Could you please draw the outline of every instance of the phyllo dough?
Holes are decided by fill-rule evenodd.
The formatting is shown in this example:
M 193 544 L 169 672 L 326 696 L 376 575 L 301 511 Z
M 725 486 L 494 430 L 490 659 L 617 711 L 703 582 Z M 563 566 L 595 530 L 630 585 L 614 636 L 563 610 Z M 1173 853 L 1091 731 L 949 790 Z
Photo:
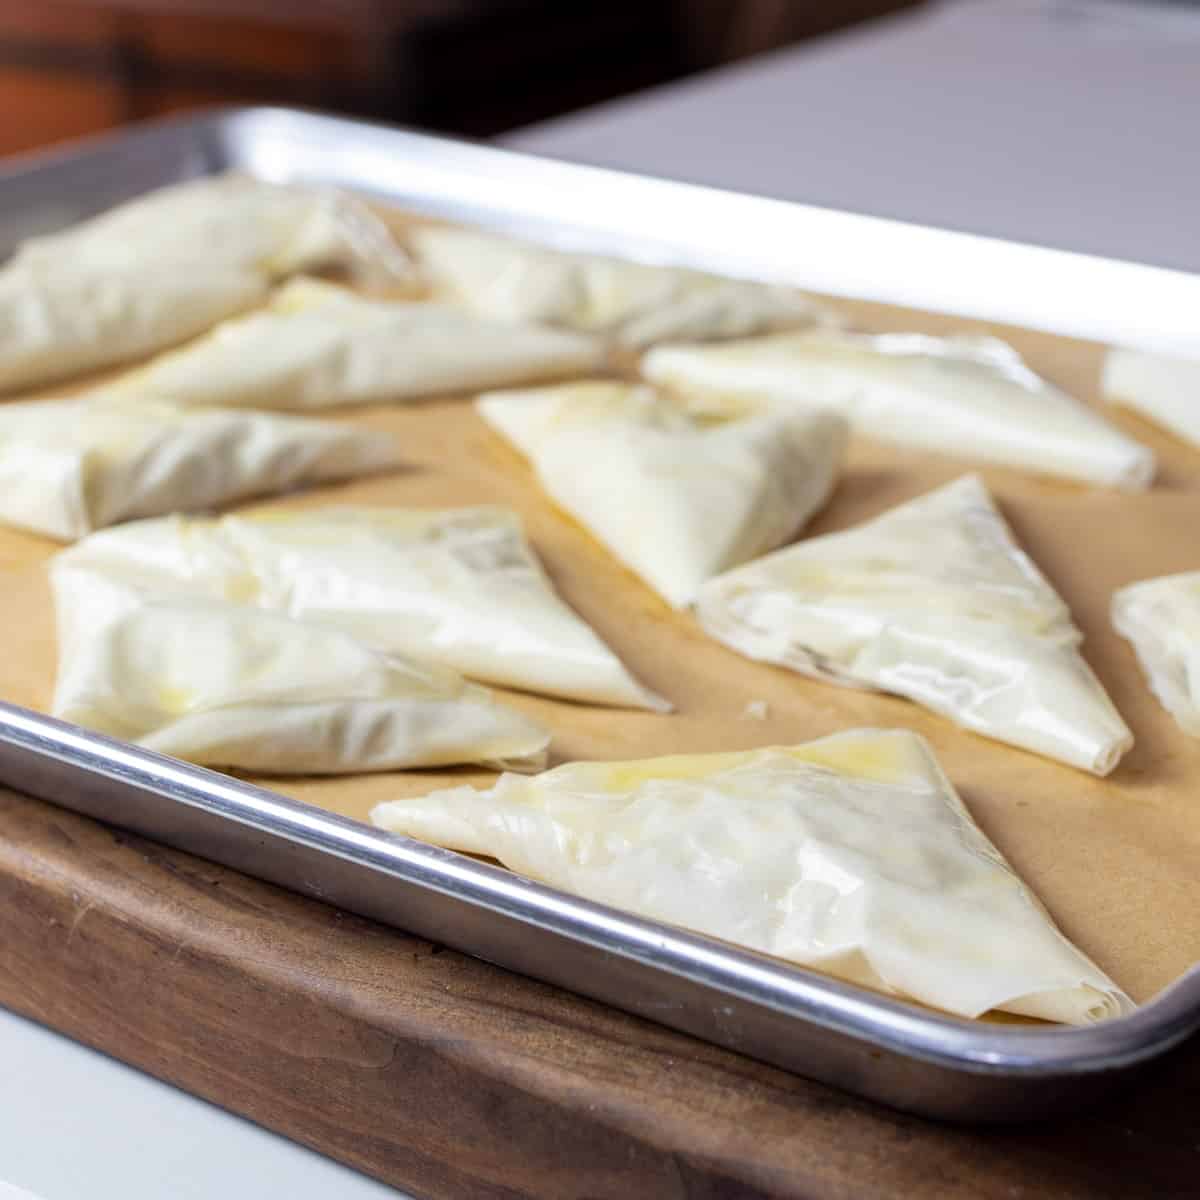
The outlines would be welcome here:
M 699 412 L 757 403 L 818 404 L 842 413 L 860 434 L 915 448 L 956 455 L 1100 485 L 1134 490 L 1147 488 L 1156 470 L 1153 452 L 1113 426 L 1098 413 L 1032 372 L 1013 348 L 990 336 L 937 338 L 911 334 L 866 335 L 826 330 L 753 339 L 718 347 L 660 346 L 645 357 L 641 368 L 648 378 L 683 394 Z
M 831 322 L 835 319 L 807 296 L 791 288 L 719 277 L 683 268 L 638 263 L 580 253 L 567 252 L 483 232 L 427 226 L 410 232 L 409 238 L 420 261 L 440 293 L 480 315 L 512 322 L 541 322 L 604 335 L 625 347 L 640 348 L 667 339 L 706 339 L 739 337 L 775 329 Z
M 378 805 L 371 819 L 385 829 L 456 850 L 495 857 L 512 869 L 566 891 L 824 971 L 839 978 L 972 1018 L 993 1009 L 1077 1025 L 1123 1014 L 1134 1007 L 1127 996 L 1059 932 L 1038 902 L 979 829 L 920 736 L 900 731 L 860 730 L 797 746 L 615 763 L 572 763 L 529 779 L 505 775 L 488 791 L 462 787 Z
M 219 520 L 167 519 L 135 523 L 91 537 L 75 548 L 76 561 L 144 578 L 149 589 L 184 587 L 195 593 L 239 601 L 348 632 L 373 648 L 437 662 L 485 682 L 593 703 L 662 709 L 670 706 L 636 682 L 616 656 L 558 596 L 526 540 L 517 514 L 497 507 L 432 510 L 338 507 L 292 513 L 231 515 Z
M 1128 349 L 1114 348 L 1106 356 L 1102 385 L 1105 396 L 1113 403 L 1131 408 L 1194 445 L 1200 446 L 1200 358 L 1187 360 Z
M 136 260 L 116 267 L 73 259 L 17 261 L 0 270 L 0 391 L 31 386 L 136 358 L 203 332 L 221 320 L 261 302 L 269 290 L 266 280 L 252 269 L 178 256 L 169 262 Z
M 831 682 L 873 688 L 909 698 L 971 730 L 1102 775 L 1109 773 L 1133 743 L 1133 736 L 1079 651 L 1082 638 L 1061 598 L 1017 543 L 979 478 L 970 474 L 855 528 L 802 542 L 712 580 L 701 592 L 696 611 L 706 631 L 743 654 Z
M 271 282 L 300 270 L 328 266 L 358 267 L 358 273 L 380 274 L 391 281 L 407 272 L 406 258 L 379 223 L 365 209 L 344 197 L 274 186 L 241 179 L 219 179 L 191 183 L 157 192 L 58 234 L 26 241 L 0 273 L 0 388 L 25 387 L 137 358 L 194 336 L 264 300 Z
M 376 276 L 393 283 L 410 276 L 410 260 L 382 223 L 359 201 L 333 189 L 273 184 L 246 176 L 226 175 L 192 180 L 157 189 L 61 231 L 23 241 L 15 254 L 15 263 L 85 261 L 113 267 L 143 260 L 157 266 L 186 254 L 200 260 L 253 270 L 270 281 L 301 272 L 336 267 L 369 279 Z
M 91 624 L 61 661 L 53 711 L 61 719 L 199 764 L 285 774 L 340 774 L 473 763 L 500 768 L 534 769 L 544 764 L 549 735 L 534 722 L 496 702 L 485 688 L 467 683 L 453 671 L 372 650 L 345 633 L 234 605 L 193 600 L 147 600 L 108 622 Z M 85 596 L 67 602 L 88 605 Z
M 568 376 L 592 371 L 603 361 L 601 343 L 586 336 L 534 326 L 517 327 L 481 319 L 454 308 L 423 303 L 370 300 L 337 285 L 301 278 L 281 287 L 265 308 L 222 324 L 205 337 L 161 357 L 115 382 L 108 390 L 126 396 L 189 405 L 216 405 L 300 410 L 395 401 Z
M 1200 738 L 1200 570 L 1147 580 L 1127 586 L 1115 592 L 1112 603 L 1112 620 L 1117 631 L 1132 643 L 1152 691 L 1185 732 Z
M 795 534 L 828 499 L 839 473 L 847 437 L 846 423 L 834 414 L 818 411 L 768 413 L 714 423 L 699 422 L 650 387 L 599 381 L 538 390 L 489 394 L 476 403 L 485 420 L 530 459 L 548 495 L 602 540 L 609 550 L 675 608 L 688 605 L 706 578 L 776 547 Z
M 391 436 L 329 422 L 244 410 L 182 409 L 156 404 L 108 403 L 94 400 L 17 403 L 0 406 L 0 521 L 68 541 L 115 522 L 179 511 L 200 510 L 295 487 L 367 473 L 396 463 L 397 449 Z

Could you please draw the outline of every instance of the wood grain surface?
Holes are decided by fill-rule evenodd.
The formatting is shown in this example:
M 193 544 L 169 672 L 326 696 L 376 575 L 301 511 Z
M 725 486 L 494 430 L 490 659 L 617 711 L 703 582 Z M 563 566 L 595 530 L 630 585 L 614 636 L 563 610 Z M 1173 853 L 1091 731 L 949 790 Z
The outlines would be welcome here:
M 394 1185 L 433 1200 L 739 1200 L 743 1198 L 1073 1198 L 1195 1197 L 1200 1157 L 1200 1042 L 1192 1041 L 1131 1093 L 1064 1124 L 1012 1128 L 960 1129 L 899 1114 L 135 837 L 12 792 L 0 791 L 0 1003 Z

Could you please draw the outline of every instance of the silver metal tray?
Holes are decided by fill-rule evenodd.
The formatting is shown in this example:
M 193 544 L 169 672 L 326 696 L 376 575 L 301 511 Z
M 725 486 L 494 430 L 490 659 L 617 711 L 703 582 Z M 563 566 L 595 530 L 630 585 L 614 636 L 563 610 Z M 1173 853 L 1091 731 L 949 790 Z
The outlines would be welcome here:
M 773 960 L 573 897 L 457 854 L 394 836 L 217 773 L 160 756 L 0 702 L 0 781 L 7 785 L 783 1067 L 914 1112 L 957 1120 L 1022 1120 L 1073 1111 L 1175 1046 L 1200 1026 L 1200 967 L 1131 1016 L 1087 1028 L 1036 1028 L 978 1023 L 945 1017 Z M 465 143 L 293 111 L 251 108 L 158 123 L 0 170 L 0 254 L 24 236 L 63 226 L 157 185 L 233 168 L 271 179 L 332 183 L 371 193 L 404 207 L 633 257 L 674 261 L 827 291 L 1163 349 L 1200 351 L 1200 277 L 543 160 Z

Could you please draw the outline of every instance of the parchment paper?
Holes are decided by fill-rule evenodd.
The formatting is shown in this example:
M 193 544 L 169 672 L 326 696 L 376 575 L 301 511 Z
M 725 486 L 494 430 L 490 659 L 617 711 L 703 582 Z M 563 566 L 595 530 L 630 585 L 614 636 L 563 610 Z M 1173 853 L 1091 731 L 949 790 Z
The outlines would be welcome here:
M 980 824 L 1046 904 L 1064 931 L 1138 1000 L 1144 1001 L 1200 959 L 1200 742 L 1185 735 L 1149 693 L 1130 647 L 1110 629 L 1107 606 L 1114 588 L 1149 576 L 1200 568 L 1200 454 L 1125 412 L 1111 412 L 1118 424 L 1159 451 L 1162 472 L 1153 490 L 1140 496 L 1047 481 L 1000 469 L 980 470 L 1020 540 L 1066 600 L 1086 636 L 1085 653 L 1136 735 L 1136 746 L 1106 781 L 965 732 L 903 700 L 838 688 L 747 660 L 706 638 L 690 616 L 673 612 L 542 495 L 523 461 L 477 419 L 466 398 L 352 412 L 335 418 L 398 435 L 406 467 L 396 474 L 295 495 L 264 507 L 297 509 L 336 502 L 434 507 L 486 502 L 510 504 L 524 516 L 532 541 L 563 594 L 648 686 L 673 700 L 679 711 L 664 715 L 596 708 L 514 694 L 505 697 L 553 729 L 552 761 L 628 758 L 799 742 L 855 726 L 911 727 L 927 737 Z M 54 631 L 44 564 L 58 546 L 45 539 L 0 529 L 0 696 L 46 711 L 55 674 Z M 854 440 L 846 474 L 810 534 L 842 530 L 975 467 L 974 463 Z M 1036 370 L 1080 397 L 1097 402 L 1101 348 L 1083 342 L 881 306 L 837 301 L 863 329 L 874 330 L 989 330 L 1017 345 Z M 364 821 L 373 803 L 456 783 L 488 783 L 488 771 L 454 770 L 326 779 L 265 779 L 266 786 Z M 769 706 L 765 721 L 745 717 L 747 703 L 762 700 Z

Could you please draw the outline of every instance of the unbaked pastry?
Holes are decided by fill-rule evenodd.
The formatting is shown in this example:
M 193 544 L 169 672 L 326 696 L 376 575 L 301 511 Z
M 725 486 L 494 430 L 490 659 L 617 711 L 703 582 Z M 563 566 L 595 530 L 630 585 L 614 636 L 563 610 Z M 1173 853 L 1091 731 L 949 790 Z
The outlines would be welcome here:
M 1109 773 L 1133 743 L 1133 736 L 1079 650 L 1082 637 L 1062 599 L 1018 545 L 979 477 L 970 474 L 854 528 L 802 542 L 712 580 L 701 590 L 696 613 L 707 632 L 745 655 L 832 682 L 881 690 L 907 697 L 976 732 L 1102 775 Z
M 272 282 L 299 271 L 338 266 L 393 283 L 408 277 L 408 260 L 380 223 L 359 203 L 336 193 L 278 186 L 236 177 L 193 181 L 157 191 L 61 232 L 25 241 L 0 273 L 0 389 L 27 387 L 144 356 L 203 332 L 222 320 L 262 302 Z
M 1117 591 L 1112 599 L 1112 620 L 1117 631 L 1132 643 L 1152 691 L 1187 733 L 1200 738 L 1200 570 L 1136 582 Z
M 1130 408 L 1196 446 L 1200 446 L 1200 358 L 1187 360 L 1129 349 L 1112 348 L 1107 355 L 1103 371 L 1102 388 L 1105 395 L 1112 403 Z
M 914 334 L 869 335 L 825 330 L 748 340 L 715 347 L 660 346 L 645 356 L 641 369 L 650 380 L 680 392 L 697 411 L 721 411 L 764 403 L 821 405 L 842 413 L 862 435 L 919 449 L 951 454 L 1098 485 L 1140 490 L 1149 486 L 1155 471 L 1154 452 L 1117 429 L 1100 414 L 1035 374 L 1009 345 L 993 337 L 930 337 Z
M 16 264 L 81 261 L 114 267 L 142 260 L 153 267 L 187 254 L 196 259 L 254 271 L 267 280 L 280 280 L 296 273 L 337 267 L 365 280 L 379 279 L 392 284 L 408 279 L 412 269 L 406 254 L 377 217 L 360 201 L 334 189 L 275 184 L 243 175 L 230 174 L 201 178 L 159 188 L 56 233 L 30 238 L 20 244 L 13 259 Z
M 375 649 L 440 663 L 484 682 L 594 703 L 664 710 L 670 706 L 634 680 L 616 656 L 558 596 L 525 538 L 519 518 L 512 511 L 494 506 L 431 510 L 346 506 L 293 512 L 235 514 L 216 520 L 169 518 L 138 522 L 93 535 L 74 548 L 74 561 L 143 580 L 146 590 L 179 589 L 267 609 L 348 632 Z
M 480 318 L 451 307 L 422 303 L 373 300 L 327 282 L 298 278 L 276 291 L 264 309 L 225 322 L 202 338 L 158 358 L 107 386 L 106 393 L 185 405 L 249 406 L 266 409 L 313 410 L 338 406 L 383 403 L 563 377 L 592 371 L 602 362 L 603 348 L 592 337 L 534 326 L 511 326 Z
M 489 790 L 461 787 L 379 804 L 371 820 L 385 829 L 456 850 L 495 857 L 513 870 L 592 900 L 761 951 L 854 982 L 970 1018 L 995 1010 L 1081 1025 L 1132 1011 L 1132 1001 L 1057 930 L 1044 910 L 972 819 L 922 738 L 905 731 L 858 730 L 798 746 L 609 763 L 571 763 L 529 779 L 505 775 Z
M 807 295 L 793 289 L 751 281 L 729 279 L 679 267 L 641 263 L 559 250 L 480 231 L 430 226 L 413 230 L 409 236 L 419 260 L 441 294 L 480 315 L 511 322 L 540 322 L 603 335 L 628 348 L 641 348 L 670 338 L 703 340 L 745 336 L 774 329 L 831 322 L 836 319 Z
M 374 651 L 339 631 L 240 606 L 187 599 L 145 599 L 110 619 L 98 620 L 91 596 L 60 598 L 58 606 L 81 604 L 86 629 L 64 639 L 53 711 L 60 719 L 198 764 L 282 774 L 339 774 L 476 763 L 500 769 L 535 769 L 544 764 L 549 735 L 533 721 L 495 701 L 486 688 L 467 683 L 452 670 Z
M 107 403 L 100 401 L 45 401 L 0 405 L 0 521 L 67 541 L 120 521 L 179 511 L 197 511 L 300 486 L 367 473 L 397 463 L 396 445 L 389 435 L 322 421 L 246 410 L 182 409 L 156 404 Z
M 827 500 L 837 480 L 847 439 L 846 423 L 834 414 L 818 411 L 768 413 L 714 423 L 699 422 L 652 388 L 616 382 L 596 381 L 545 389 L 487 394 L 476 402 L 483 418 L 529 458 L 550 497 L 594 533 L 610 551 L 675 608 L 688 605 L 706 578 L 776 547 L 795 534 Z

